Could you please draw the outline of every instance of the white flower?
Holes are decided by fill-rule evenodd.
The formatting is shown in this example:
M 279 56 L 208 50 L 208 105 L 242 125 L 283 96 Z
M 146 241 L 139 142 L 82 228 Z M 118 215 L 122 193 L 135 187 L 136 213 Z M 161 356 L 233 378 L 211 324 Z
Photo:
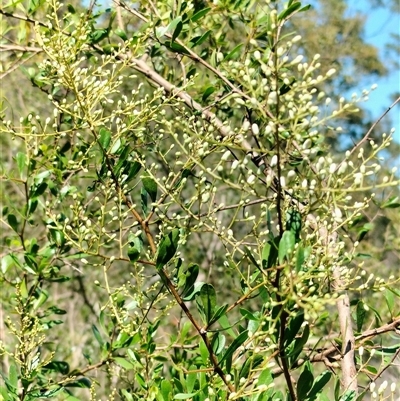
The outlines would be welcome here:
M 278 160 L 278 156 L 276 155 L 274 155 L 271 159 L 270 166 L 273 167 L 277 165 Z
M 332 68 L 326 73 L 327 78 L 328 77 L 329 77 L 335 74 L 336 73 L 336 69 Z
M 259 133 L 259 126 L 256 123 L 252 124 L 252 128 L 251 126 L 253 134 L 257 136 Z
M 255 175 L 253 175 L 253 174 L 249 176 L 247 180 L 247 183 L 250 185 L 254 183 L 256 178 Z

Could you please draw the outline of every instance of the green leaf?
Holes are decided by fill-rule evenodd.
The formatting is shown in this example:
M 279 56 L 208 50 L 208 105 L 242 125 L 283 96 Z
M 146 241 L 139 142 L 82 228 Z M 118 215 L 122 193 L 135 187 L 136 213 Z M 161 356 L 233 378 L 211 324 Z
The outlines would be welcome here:
M 182 20 L 181 16 L 176 17 L 174 20 L 170 22 L 167 28 L 167 32 L 170 34 L 171 34 L 175 31 L 177 26 L 182 22 Z
M 356 399 L 357 395 L 355 391 L 353 390 L 348 390 L 340 397 L 339 401 L 354 401 Z
M 291 318 L 287 327 L 284 332 L 284 347 L 287 348 L 293 341 L 297 335 L 304 321 L 304 311 L 299 311 L 295 316 Z
M 298 379 L 296 391 L 297 393 L 298 401 L 305 401 L 307 397 L 308 392 L 310 391 L 313 385 L 314 380 L 313 375 L 310 370 L 310 368 L 307 363 L 304 367 L 303 371 Z
M 244 330 L 237 336 L 228 348 L 224 354 L 219 362 L 221 364 L 230 357 L 231 357 L 236 350 L 247 340 L 248 336 L 248 330 Z
M 101 347 L 102 346 L 104 345 L 104 340 L 103 340 L 99 331 L 95 325 L 92 325 L 92 330 L 96 339 Z
M 326 371 L 322 373 L 315 379 L 315 380 L 312 388 L 308 395 L 308 397 L 307 401 L 313 401 L 317 399 L 317 397 L 326 385 L 330 380 L 332 376 L 332 372 L 330 371 Z
M 90 388 L 91 386 L 91 382 L 88 378 L 84 377 L 85 378 L 80 378 L 71 382 L 66 383 L 65 386 L 66 387 L 85 388 Z
M 364 303 L 361 301 L 360 300 L 357 304 L 356 311 L 356 318 L 357 332 L 361 332 L 364 321 L 366 315 L 366 311 L 364 307 Z
M 13 214 L 8 214 L 7 219 L 8 222 L 11 228 L 17 233 L 18 233 L 18 222 L 16 216 Z
M 187 390 L 188 392 L 192 392 L 194 388 L 196 381 L 197 377 L 197 373 L 195 372 L 191 373 L 189 373 L 187 374 L 186 383 Z M 194 371 L 197 369 L 196 365 L 191 365 L 188 370 L 189 372 Z
M 92 32 L 91 32 L 89 36 L 90 40 L 90 44 L 96 44 L 107 37 L 108 37 L 109 33 L 109 29 L 97 29 Z
M 163 379 L 160 387 L 161 393 L 164 400 L 164 401 L 168 401 L 171 399 L 170 396 L 172 393 L 172 386 L 170 381 L 166 379 Z
M 76 12 L 75 8 L 70 4 L 67 5 L 68 12 L 72 13 L 70 14 L 75 14 Z
M 280 21 L 288 18 L 295 12 L 301 8 L 301 3 L 299 2 L 294 2 L 279 14 L 278 19 L 278 21 Z
M 172 258 L 175 254 L 177 250 L 180 233 L 179 229 L 175 228 L 169 233 L 161 239 L 158 249 L 156 262 L 156 266 L 157 270 L 162 269 Z
M 226 314 L 220 317 L 219 321 L 218 321 L 221 326 L 225 332 L 226 331 L 231 337 L 235 337 L 236 336 L 235 333 L 232 328 L 234 326 L 232 325 L 231 325 L 226 315 Z
M 36 198 L 43 194 L 47 188 L 48 186 L 49 185 L 45 182 L 41 182 L 41 183 L 33 185 L 31 189 L 30 197 L 32 198 Z
M 22 178 L 25 172 L 25 170 L 27 166 L 27 159 L 26 154 L 19 152 L 18 152 L 16 156 L 16 159 L 19 173 L 21 178 Z
M 191 47 L 193 48 L 196 46 L 200 45 L 211 35 L 212 31 L 210 29 L 200 36 L 195 37 L 190 39 Z
M 264 369 L 260 375 L 258 379 L 258 385 L 265 385 L 267 386 L 273 383 L 274 379 L 270 370 L 271 369 Z
M 291 231 L 285 231 L 283 234 L 281 239 L 279 243 L 278 256 L 279 264 L 283 264 L 283 263 L 285 259 L 289 259 L 290 254 L 293 252 L 295 245 L 296 240 L 295 239 L 295 234 Z
M 289 351 L 288 356 L 290 357 L 291 365 L 293 365 L 302 351 L 304 346 L 308 340 L 310 334 L 310 330 L 309 325 L 305 325 L 301 337 L 295 339 L 291 351 Z
M 294 233 L 296 241 L 297 242 L 299 241 L 301 232 L 302 224 L 302 217 L 300 213 L 296 210 L 291 209 L 287 212 L 286 229 L 287 231 L 291 231 Z
M 241 49 L 243 45 L 242 43 L 234 47 L 235 48 L 224 57 L 224 61 L 228 61 L 235 58 L 240 52 Z
M 256 354 L 247 358 L 239 373 L 239 378 L 247 378 L 251 370 L 254 369 L 262 363 L 264 359 L 262 355 Z
M 136 367 L 126 359 L 121 357 L 114 357 L 113 360 L 114 360 L 116 364 L 120 366 L 126 370 L 132 370 Z
M 144 188 L 149 195 L 153 203 L 154 202 L 155 202 L 157 198 L 157 184 L 154 179 L 148 176 L 144 177 L 142 177 L 142 183 Z
M 396 208 L 400 207 L 399 197 L 397 196 L 393 197 L 390 197 L 387 201 L 383 202 L 380 206 L 380 208 L 384 209 L 385 208 Z
M 272 240 L 268 241 L 264 246 L 262 253 L 262 264 L 264 269 L 269 269 L 274 266 L 276 265 L 276 263 L 278 255 L 279 237 L 277 237 Z
M 125 31 L 120 28 L 116 28 L 114 31 L 114 33 L 124 41 L 127 41 L 128 39 L 127 35 L 126 35 Z
M 208 87 L 203 93 L 202 97 L 202 101 L 206 101 L 209 96 L 216 91 L 216 88 L 212 86 Z
M 190 398 L 194 397 L 197 393 L 197 392 L 193 393 L 179 393 L 174 396 L 174 399 L 181 400 Z
M 219 332 L 216 332 L 212 338 L 211 345 L 212 348 L 215 355 L 219 355 L 223 350 L 225 346 L 226 341 L 226 337 L 218 331 Z
M 301 13 L 299 12 L 303 12 L 307 11 L 312 7 L 310 3 L 309 5 L 303 6 L 305 7 L 300 8 L 298 12 Z
M 42 368 L 45 370 L 53 371 L 57 373 L 59 373 L 63 375 L 67 375 L 69 373 L 70 369 L 70 367 L 68 363 L 64 361 L 51 361 L 51 362 L 47 364 Z
M 219 320 L 221 316 L 223 316 L 228 308 L 228 306 L 230 305 L 226 304 L 218 308 L 213 315 L 208 323 L 208 326 L 212 325 L 214 323 Z
M 183 25 L 182 21 L 179 21 L 174 30 L 172 35 L 171 42 L 174 42 L 177 37 L 178 37 L 182 30 L 183 26 Z
M 253 255 L 251 250 L 247 247 L 245 247 L 245 253 L 247 257 L 248 257 L 255 267 L 259 268 L 259 266 Z
M 15 363 L 11 363 L 9 369 L 9 373 L 8 384 L 11 386 L 15 389 L 19 388 L 18 387 L 18 371 L 16 366 Z
M 269 257 L 271 250 L 271 244 L 272 243 L 268 242 L 264 245 L 261 256 L 263 268 L 266 268 Z
M 206 8 L 205 8 L 195 13 L 190 19 L 191 22 L 195 22 L 199 20 L 205 16 L 211 9 L 210 7 Z
M 101 128 L 99 132 L 99 137 L 98 141 L 102 148 L 102 150 L 107 151 L 111 142 L 111 132 L 105 129 L 106 128 Z
M 184 300 L 186 300 L 185 297 L 190 296 L 194 289 L 194 285 L 197 279 L 199 272 L 199 266 L 196 264 L 191 264 L 185 273 L 186 279 L 184 288 L 181 295 Z
M 209 361 L 209 353 L 207 347 L 202 339 L 199 344 L 199 350 L 201 358 L 202 358 L 203 364 L 207 365 L 207 364 Z
M 131 166 L 129 170 L 128 176 L 126 181 L 128 182 L 134 178 L 140 170 L 141 169 L 141 165 L 139 162 L 135 161 Z
M 200 292 L 196 296 L 196 301 L 198 308 L 199 312 L 201 313 L 204 318 L 204 323 L 209 324 L 213 315 L 215 309 L 216 303 L 216 293 L 214 287 L 210 284 L 205 283 L 201 288 Z

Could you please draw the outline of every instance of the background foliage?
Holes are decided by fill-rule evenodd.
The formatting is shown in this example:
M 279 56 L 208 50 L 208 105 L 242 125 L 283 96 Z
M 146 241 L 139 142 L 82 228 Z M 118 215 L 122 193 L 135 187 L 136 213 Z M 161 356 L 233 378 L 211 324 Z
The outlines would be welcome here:
M 363 20 L 345 17 L 346 2 L 321 1 L 313 7 L 297 2 L 219 1 L 114 3 L 106 12 L 91 4 L 30 1 L 2 5 L 2 48 L 1 197 L 2 208 L 0 349 L 1 363 L 0 396 L 2 400 L 76 399 L 165 400 L 179 399 L 312 400 L 398 399 L 394 383 L 398 381 L 399 273 L 398 174 L 391 163 L 400 145 L 392 140 L 393 132 L 366 120 L 360 104 L 370 91 L 345 99 L 357 76 L 386 74 L 387 67 L 362 37 Z

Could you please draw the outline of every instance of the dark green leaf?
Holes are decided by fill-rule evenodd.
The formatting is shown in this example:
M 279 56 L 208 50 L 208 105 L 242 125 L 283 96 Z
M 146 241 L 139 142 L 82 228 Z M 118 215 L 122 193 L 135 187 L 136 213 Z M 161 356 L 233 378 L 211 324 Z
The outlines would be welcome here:
M 111 140 L 111 132 L 104 128 L 101 128 L 99 132 L 99 143 L 101 146 L 102 150 L 107 151 L 109 147 Z
M 174 20 L 170 22 L 167 28 L 167 32 L 170 34 L 172 34 L 175 30 L 179 23 L 181 23 L 182 19 L 181 16 L 176 17 Z
M 139 162 L 135 161 L 131 166 L 129 171 L 128 176 L 126 181 L 129 181 L 133 179 L 137 174 L 140 170 L 141 169 L 141 165 Z
M 169 233 L 161 239 L 158 249 L 156 263 L 156 268 L 159 270 L 163 268 L 172 258 L 175 254 L 177 250 L 180 233 L 179 229 L 175 228 Z
M 75 380 L 71 382 L 66 383 L 65 386 L 66 387 L 86 388 L 90 388 L 91 386 L 91 382 L 88 378 L 84 377 L 85 378 L 80 378 Z
M 17 233 L 18 233 L 18 222 L 16 216 L 13 214 L 8 214 L 7 219 L 8 222 L 11 228 Z
M 209 96 L 213 93 L 215 92 L 216 88 L 212 86 L 208 87 L 203 93 L 202 97 L 202 101 L 206 101 Z
M 296 361 L 298 357 L 303 349 L 304 346 L 308 340 L 310 333 L 309 325 L 305 325 L 301 337 L 296 338 L 293 344 L 292 349 L 289 353 L 288 356 L 290 357 L 291 365 L 293 365 Z
M 287 231 L 291 231 L 294 233 L 296 241 L 297 242 L 299 241 L 301 232 L 302 224 L 302 217 L 300 213 L 296 210 L 290 209 L 287 213 L 286 229 Z
M 278 17 L 278 21 L 280 21 L 288 18 L 295 12 L 301 8 L 301 3 L 299 2 L 294 2 L 287 8 L 280 13 Z
M 326 371 L 322 373 L 315 379 L 315 380 L 312 388 L 308 395 L 308 397 L 307 401 L 312 401 L 317 400 L 317 397 L 319 394 L 330 380 L 332 376 L 332 372 L 330 371 Z
M 227 358 L 231 357 L 236 350 L 247 340 L 248 336 L 248 332 L 249 331 L 245 330 L 239 334 L 234 340 L 228 348 L 224 354 L 219 362 L 222 364 Z
M 303 311 L 299 311 L 296 316 L 295 316 L 291 318 L 287 327 L 285 330 L 284 335 L 284 347 L 287 348 L 293 341 L 297 335 L 304 321 L 304 313 Z
M 218 308 L 213 315 L 208 323 L 209 326 L 213 324 L 220 319 L 221 316 L 223 316 L 228 308 L 228 304 L 225 304 Z
M 196 301 L 198 305 L 199 312 L 203 315 L 204 319 L 204 323 L 209 324 L 214 313 L 215 308 L 216 304 L 216 293 L 214 287 L 210 284 L 205 283 L 201 288 L 200 292 L 196 296 Z
M 43 369 L 53 371 L 59 373 L 63 375 L 67 375 L 69 373 L 70 369 L 70 367 L 68 363 L 64 361 L 54 361 L 54 360 L 44 366 Z
M 193 22 L 195 22 L 204 17 L 211 9 L 210 7 L 206 8 L 205 8 L 195 13 L 190 19 Z
M 296 391 L 297 393 L 298 401 L 305 401 L 307 397 L 308 392 L 310 391 L 313 385 L 314 379 L 309 367 L 307 363 L 304 367 L 303 371 L 298 379 Z
M 181 295 L 183 299 L 184 298 L 192 293 L 194 289 L 194 285 L 197 279 L 199 272 L 199 266 L 196 264 L 191 264 L 185 273 L 186 277 L 185 285 Z
M 183 26 L 183 25 L 182 21 L 179 21 L 174 30 L 172 35 L 171 42 L 174 42 L 177 37 L 178 37 L 182 30 Z
M 399 197 L 397 196 L 393 197 L 390 197 L 387 201 L 383 202 L 380 206 L 382 208 L 396 208 L 400 207 Z
M 355 391 L 353 390 L 347 390 L 345 394 L 344 394 L 340 397 L 339 401 L 354 401 L 356 399 L 357 395 Z
M 157 184 L 154 179 L 148 176 L 146 177 L 142 177 L 142 183 L 144 188 L 149 195 L 153 203 L 154 202 L 155 202 L 157 198 Z
M 72 13 L 70 14 L 75 14 L 76 12 L 74 7 L 70 4 L 67 5 L 68 12 Z
M 360 300 L 357 304 L 356 311 L 356 316 L 357 332 L 361 332 L 364 321 L 366 315 L 366 311 L 364 307 L 364 303 L 361 301 Z
M 49 185 L 45 182 L 41 182 L 40 184 L 36 185 L 34 185 L 30 194 L 31 199 L 32 198 L 36 198 L 43 194 L 47 188 L 48 186 Z
M 140 256 L 140 251 L 135 247 L 133 246 L 128 249 L 128 256 L 131 262 L 134 263 L 138 260 Z
M 200 36 L 193 38 L 190 41 L 192 49 L 193 48 L 196 46 L 200 45 L 211 35 L 212 31 L 210 30 L 209 30 Z
M 310 4 L 305 6 L 301 8 L 300 8 L 298 12 L 304 12 L 309 10 L 312 6 Z

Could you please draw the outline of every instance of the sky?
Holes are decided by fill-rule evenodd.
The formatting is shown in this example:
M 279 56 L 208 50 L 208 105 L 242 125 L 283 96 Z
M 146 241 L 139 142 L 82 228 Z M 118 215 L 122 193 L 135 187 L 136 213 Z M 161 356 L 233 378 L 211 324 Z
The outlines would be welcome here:
M 400 34 L 400 14 L 392 13 L 388 10 L 384 8 L 371 8 L 370 4 L 367 0 L 355 1 L 348 1 L 350 10 L 360 10 L 362 13 L 367 15 L 367 19 L 365 29 L 365 40 L 380 49 L 382 59 L 384 59 L 384 53 L 383 44 L 389 41 L 390 37 L 390 32 L 394 32 Z M 393 102 L 389 95 L 396 91 L 400 93 L 400 69 L 393 72 L 388 76 L 380 78 L 374 82 L 379 86 L 375 91 L 371 92 L 369 101 L 365 105 L 374 118 L 378 118 Z M 394 135 L 397 142 L 400 142 L 400 103 L 395 108 L 390 111 L 389 116 L 392 122 L 391 126 L 397 130 Z M 356 90 L 369 89 L 361 87 Z

